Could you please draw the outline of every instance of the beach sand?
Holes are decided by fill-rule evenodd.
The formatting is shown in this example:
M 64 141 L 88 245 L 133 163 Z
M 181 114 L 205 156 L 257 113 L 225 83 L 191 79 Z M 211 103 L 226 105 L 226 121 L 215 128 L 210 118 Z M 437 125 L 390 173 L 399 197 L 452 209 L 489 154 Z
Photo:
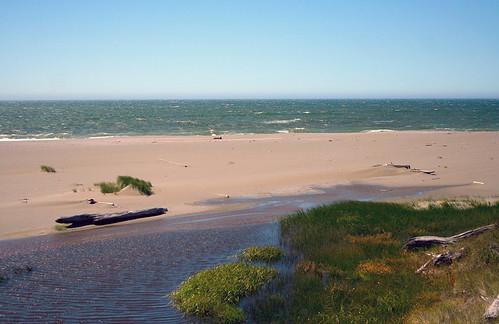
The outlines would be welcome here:
M 171 216 L 207 210 L 214 207 L 196 203 L 208 199 L 246 195 L 281 195 L 308 192 L 314 185 L 331 186 L 337 184 L 361 183 L 388 186 L 433 186 L 440 188 L 427 194 L 424 198 L 480 197 L 496 199 L 499 194 L 499 132 L 412 132 L 229 135 L 218 141 L 206 136 L 173 136 L 117 137 L 94 139 L 72 139 L 53 141 L 0 141 L 0 239 L 5 239 L 53 232 L 55 218 L 86 212 L 113 212 L 154 207 L 167 207 Z M 147 198 L 129 190 L 120 194 L 101 194 L 95 183 L 115 180 L 118 175 L 128 175 L 151 181 L 155 194 Z M 378 166 L 389 162 L 409 164 L 414 168 L 436 170 L 435 176 L 390 167 Z M 99 201 L 116 203 L 117 207 L 104 204 L 89 205 L 86 201 L 89 197 Z M 48 165 L 57 169 L 56 173 L 40 172 L 40 165 Z

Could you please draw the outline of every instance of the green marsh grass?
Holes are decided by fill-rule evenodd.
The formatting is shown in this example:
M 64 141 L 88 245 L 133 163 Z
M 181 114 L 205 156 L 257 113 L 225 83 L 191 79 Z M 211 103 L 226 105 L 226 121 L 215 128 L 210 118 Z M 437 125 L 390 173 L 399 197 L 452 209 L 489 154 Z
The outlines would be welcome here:
M 437 247 L 427 250 L 408 252 L 403 249 L 404 242 L 412 236 L 425 235 L 449 236 L 474 228 L 499 221 L 499 204 L 491 205 L 474 204 L 469 209 L 457 208 L 450 204 L 420 209 L 401 204 L 364 202 L 344 202 L 297 213 L 281 220 L 281 236 L 294 250 L 303 256 L 292 275 L 290 291 L 286 292 L 286 307 L 282 306 L 284 292 L 277 291 L 259 303 L 266 307 L 260 307 L 258 316 L 269 322 L 316 323 L 353 323 L 450 322 L 465 319 L 469 322 L 480 321 L 486 306 L 499 292 L 499 248 L 499 230 L 465 240 L 449 247 Z M 434 267 L 426 274 L 416 274 L 415 270 L 429 259 L 427 252 L 437 253 L 463 247 L 468 251 L 464 257 L 449 266 Z M 288 309 L 283 316 L 282 308 Z
M 50 166 L 45 165 L 41 165 L 40 168 L 42 172 L 51 173 L 56 173 L 56 172 L 55 168 L 54 168 Z
M 192 315 L 218 323 L 239 323 L 244 322 L 244 311 L 237 306 L 241 298 L 254 293 L 261 287 L 272 279 L 277 275 L 277 271 L 272 268 L 239 263 L 233 263 L 220 265 L 200 272 L 192 276 L 182 283 L 177 290 L 172 293 L 171 297 L 176 307 L 180 310 L 188 314 Z
M 251 262 L 257 261 L 266 262 L 271 262 L 278 261 L 282 256 L 282 252 L 279 248 L 272 246 L 262 246 L 260 247 L 251 247 L 247 248 L 240 253 L 239 258 L 241 260 Z

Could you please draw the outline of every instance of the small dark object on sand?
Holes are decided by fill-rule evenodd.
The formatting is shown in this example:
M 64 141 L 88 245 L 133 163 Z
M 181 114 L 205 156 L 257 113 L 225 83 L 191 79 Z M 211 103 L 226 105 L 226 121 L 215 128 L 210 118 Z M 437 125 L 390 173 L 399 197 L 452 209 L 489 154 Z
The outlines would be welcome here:
M 222 140 L 222 136 L 214 136 L 213 139 L 216 140 Z

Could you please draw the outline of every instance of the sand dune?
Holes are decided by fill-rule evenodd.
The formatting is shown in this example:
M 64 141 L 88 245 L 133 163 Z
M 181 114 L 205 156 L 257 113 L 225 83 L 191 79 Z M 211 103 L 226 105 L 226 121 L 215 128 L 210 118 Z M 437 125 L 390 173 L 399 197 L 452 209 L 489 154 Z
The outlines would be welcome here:
M 476 196 L 497 197 L 499 189 L 499 132 L 391 132 L 385 133 L 311 134 L 234 135 L 224 136 L 223 140 L 214 140 L 210 137 L 196 136 L 119 137 L 96 139 L 75 139 L 56 141 L 0 142 L 0 238 L 9 238 L 21 235 L 46 233 L 53 230 L 53 220 L 60 216 L 84 212 L 98 212 L 128 210 L 152 207 L 168 207 L 170 215 L 206 210 L 211 207 L 195 204 L 196 201 L 225 196 L 282 194 L 308 191 L 312 185 L 329 185 L 352 182 L 364 182 L 392 186 L 455 186 L 430 193 L 433 197 L 456 196 Z M 128 175 L 152 181 L 155 194 L 149 197 L 141 196 L 127 190 L 117 195 L 102 195 L 94 184 L 103 181 L 114 181 L 118 175 Z M 389 162 L 408 163 L 416 168 L 436 170 L 436 175 L 426 175 L 393 168 L 372 166 Z M 104 204 L 89 205 L 85 202 L 88 198 L 115 203 L 116 207 Z M 55 167 L 56 173 L 40 173 L 41 164 Z

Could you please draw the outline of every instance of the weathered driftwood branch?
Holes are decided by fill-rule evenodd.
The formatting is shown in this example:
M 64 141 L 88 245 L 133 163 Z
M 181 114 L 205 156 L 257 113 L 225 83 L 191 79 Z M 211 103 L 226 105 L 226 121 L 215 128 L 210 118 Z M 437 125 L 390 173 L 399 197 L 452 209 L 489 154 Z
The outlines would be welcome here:
M 488 308 L 485 313 L 484 316 L 485 319 L 489 320 L 493 320 L 498 318 L 499 316 L 499 294 L 496 298 Z
M 116 213 L 104 214 L 81 214 L 73 216 L 65 217 L 61 217 L 56 220 L 57 223 L 64 224 L 70 224 L 67 228 L 72 228 L 84 226 L 89 225 L 103 225 L 116 223 L 120 222 L 149 217 L 156 216 L 164 214 L 168 211 L 167 208 L 153 208 L 137 211 L 132 211 Z
M 411 238 L 405 243 L 404 248 L 410 250 L 425 247 L 430 247 L 434 245 L 441 245 L 452 244 L 460 240 L 474 236 L 478 235 L 487 231 L 495 229 L 497 226 L 497 224 L 490 224 L 452 236 L 448 237 L 430 236 L 420 236 Z
M 396 168 L 400 168 L 411 169 L 411 166 L 408 164 L 395 164 L 391 162 L 387 164 L 384 165 L 387 166 L 394 167 Z
M 423 174 L 435 175 L 436 171 L 434 170 L 430 170 L 415 168 L 411 168 L 411 165 L 407 164 L 395 164 L 391 162 L 383 165 L 385 166 L 397 168 L 403 168 L 411 171 L 412 172 L 425 173 Z
M 420 273 L 424 271 L 430 264 L 433 264 L 433 266 L 448 265 L 452 264 L 454 260 L 460 259 L 464 254 L 464 249 L 460 249 L 460 250 L 456 252 L 452 252 L 448 251 L 440 254 L 428 254 L 433 257 L 432 258 L 415 271 L 417 272 L 415 273 Z
M 416 172 L 423 173 L 431 175 L 435 175 L 436 171 L 434 170 L 430 170 L 420 169 L 414 168 L 416 169 L 410 169 L 411 172 Z

